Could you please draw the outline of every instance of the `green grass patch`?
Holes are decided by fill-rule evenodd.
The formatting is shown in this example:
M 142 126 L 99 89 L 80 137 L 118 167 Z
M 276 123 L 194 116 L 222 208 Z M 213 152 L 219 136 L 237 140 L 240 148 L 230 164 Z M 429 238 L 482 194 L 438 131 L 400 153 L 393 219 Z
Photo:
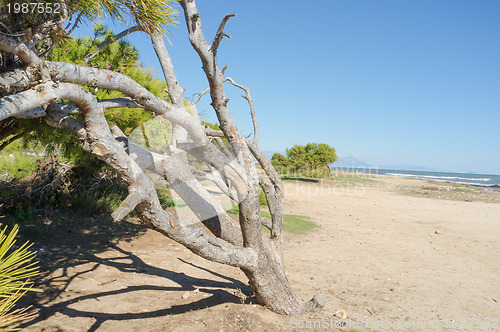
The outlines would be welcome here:
M 267 200 L 265 196 L 265 195 L 264 191 L 260 188 L 259 187 L 258 194 L 259 202 L 260 206 L 266 206 L 268 205 Z
M 305 216 L 289 214 L 284 214 L 284 220 L 283 229 L 288 232 L 295 234 L 303 234 L 318 227 L 318 225 L 312 221 L 311 221 L 309 217 Z M 237 215 L 239 214 L 239 210 L 238 206 L 234 206 L 227 210 L 228 214 Z M 271 218 L 270 213 L 265 211 L 261 211 L 261 215 L 262 217 L 270 220 Z M 263 226 L 266 231 L 268 229 Z
M 309 217 L 305 216 L 289 214 L 285 214 L 284 217 L 283 229 L 288 232 L 295 234 L 303 234 L 318 227 L 318 225 L 312 221 L 311 221 Z M 269 219 L 272 218 L 268 212 L 262 211 L 261 214 L 262 217 Z
M 40 151 L 36 150 L 33 151 L 23 147 L 18 140 L 10 145 L 0 153 L 0 176 L 5 178 L 1 180 L 9 180 L 12 178 L 22 178 L 31 175 L 36 168 L 36 161 L 41 158 L 39 155 Z

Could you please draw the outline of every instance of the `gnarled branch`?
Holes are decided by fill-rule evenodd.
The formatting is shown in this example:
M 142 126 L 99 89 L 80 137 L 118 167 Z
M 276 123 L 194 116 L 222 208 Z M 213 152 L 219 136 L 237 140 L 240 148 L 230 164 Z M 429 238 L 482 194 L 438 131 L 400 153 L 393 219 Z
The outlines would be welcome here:
M 193 105 L 197 104 L 202 97 L 207 93 L 210 92 L 210 88 L 206 88 L 205 90 L 197 94 L 198 95 L 195 100 L 194 99 Z
M 253 122 L 254 134 L 253 142 L 256 146 L 258 144 L 259 134 L 259 130 L 255 112 L 255 107 L 252 98 L 251 99 L 250 89 L 246 87 L 235 82 L 232 78 L 228 77 L 226 77 L 225 82 L 228 81 L 233 85 L 245 91 L 246 96 L 241 96 L 245 99 L 246 99 L 249 105 L 251 114 L 252 122 Z
M 161 208 L 154 185 L 140 168 L 124 150 L 120 143 L 113 138 L 103 114 L 103 109 L 89 92 L 75 85 L 62 83 L 58 87 L 48 87 L 46 91 L 48 97 L 40 96 L 39 104 L 48 103 L 55 95 L 57 100 L 61 98 L 73 100 L 82 111 L 87 137 L 79 137 L 85 141 L 83 145 L 86 150 L 94 154 L 113 168 L 129 185 L 130 192 L 136 191 L 140 196 L 139 200 L 135 195 L 131 203 L 141 202 L 135 207 L 139 215 L 147 225 L 173 239 L 204 258 L 217 262 L 252 270 L 256 269 L 257 261 L 257 252 L 250 248 L 243 248 L 235 246 L 221 239 L 214 238 L 198 227 L 186 224 Z M 57 121 L 58 125 L 66 128 L 69 132 L 74 132 L 74 128 L 68 128 L 68 122 Z M 115 216 L 119 217 L 130 209 L 124 207 L 124 211 L 117 211 Z
M 4 34 L 0 34 L 0 50 L 2 50 L 15 55 L 19 57 L 24 63 L 28 65 L 40 60 L 38 56 L 25 44 L 14 39 Z
M 221 41 L 223 37 L 231 38 L 232 37 L 228 34 L 224 32 L 224 28 L 227 22 L 230 18 L 235 16 L 237 14 L 227 14 L 223 19 L 220 24 L 215 37 L 213 41 L 210 49 L 215 59 L 217 51 L 217 50 Z

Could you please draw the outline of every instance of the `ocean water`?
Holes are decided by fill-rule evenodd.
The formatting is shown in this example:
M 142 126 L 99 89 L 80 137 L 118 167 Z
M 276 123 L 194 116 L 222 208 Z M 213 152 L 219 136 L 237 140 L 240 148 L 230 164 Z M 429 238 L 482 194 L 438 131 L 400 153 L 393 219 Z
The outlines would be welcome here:
M 449 182 L 470 185 L 493 190 L 500 190 L 500 175 L 475 174 L 467 173 L 453 173 L 441 172 L 419 171 L 395 170 L 371 168 L 351 168 L 350 171 L 357 171 L 361 173 L 365 173 L 376 174 L 409 178 L 414 178 L 431 180 L 441 182 Z

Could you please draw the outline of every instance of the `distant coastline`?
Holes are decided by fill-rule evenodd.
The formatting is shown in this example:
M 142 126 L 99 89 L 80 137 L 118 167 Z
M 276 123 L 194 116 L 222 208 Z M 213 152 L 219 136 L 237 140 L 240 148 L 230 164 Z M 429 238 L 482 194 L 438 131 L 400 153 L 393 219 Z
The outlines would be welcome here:
M 500 175 L 483 174 L 461 173 L 427 171 L 400 170 L 396 169 L 379 169 L 375 167 L 339 167 L 331 166 L 332 170 L 354 172 L 370 174 L 384 175 L 398 177 L 423 179 L 441 182 L 448 182 L 485 188 L 491 190 L 500 190 Z

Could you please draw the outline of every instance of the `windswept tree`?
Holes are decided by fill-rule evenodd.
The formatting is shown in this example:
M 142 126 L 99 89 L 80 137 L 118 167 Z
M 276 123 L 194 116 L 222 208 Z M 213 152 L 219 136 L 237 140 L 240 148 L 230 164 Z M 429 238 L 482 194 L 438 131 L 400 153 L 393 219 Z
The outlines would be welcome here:
M 286 148 L 286 157 L 279 153 L 275 153 L 272 157 L 272 163 L 281 173 L 294 172 L 301 172 L 312 173 L 312 174 L 320 168 L 324 169 L 331 174 L 329 164 L 337 160 L 337 157 L 335 149 L 327 144 L 323 143 L 309 143 L 305 145 L 306 146 L 297 144 L 290 148 Z
M 180 0 L 191 45 L 198 55 L 209 86 L 200 96 L 209 93 L 219 124 L 215 128 L 201 124 L 196 115 L 186 111 L 183 88 L 178 81 L 163 38 L 164 24 L 172 21 L 174 11 L 166 0 L 136 0 L 107 1 L 66 1 L 60 14 L 52 16 L 45 12 L 45 19 L 40 26 L 30 26 L 23 18 L 1 25 L 0 42 L 3 70 L 0 74 L 0 121 L 12 121 L 18 118 L 43 118 L 48 125 L 68 132 L 78 138 L 84 150 L 93 154 L 112 168 L 128 185 L 128 196 L 111 215 L 117 221 L 135 210 L 140 219 L 148 226 L 183 245 L 194 253 L 209 260 L 238 267 L 244 272 L 259 302 L 274 311 L 283 314 L 299 314 L 303 309 L 285 275 L 283 256 L 283 188 L 279 175 L 258 148 L 258 130 L 253 103 L 248 89 L 225 76 L 217 61 L 217 51 L 223 37 L 230 37 L 225 31 L 226 22 L 235 14 L 225 15 L 211 43 L 207 42 L 201 23 L 201 17 L 194 0 Z M 63 42 L 75 22 L 104 12 L 118 19 L 127 12 L 135 18 L 136 26 L 108 39 L 102 43 L 103 47 L 130 33 L 141 31 L 148 35 L 162 67 L 167 87 L 168 98 L 161 98 L 119 70 L 111 70 L 91 58 L 102 49 L 100 45 L 93 54 L 87 54 L 81 64 L 52 61 L 45 59 L 57 42 Z M 111 108 L 141 108 L 172 123 L 172 139 L 167 153 L 160 154 L 134 144 L 118 126 L 109 123 L 104 113 Z M 211 233 L 162 209 L 152 181 L 145 172 L 160 174 L 183 200 Z M 251 140 L 241 134 L 231 116 L 224 86 L 225 81 L 244 90 L 250 107 L 255 134 Z M 239 205 L 239 223 L 232 219 L 220 204 L 200 182 L 200 177 L 212 181 L 222 192 Z M 258 194 L 260 186 L 267 199 L 271 222 L 261 218 Z M 97 99 L 86 87 L 119 92 L 121 96 L 110 99 Z M 204 164 L 205 168 L 190 167 L 188 156 Z M 258 172 L 253 157 L 262 166 L 263 174 Z M 10 135 L 15 135 L 20 131 L 13 128 Z M 68 110 L 79 114 L 79 118 L 71 115 Z M 262 226 L 267 227 L 271 232 L 262 232 Z M 31 34 L 23 33 L 29 28 Z M 51 2 L 39 1 L 47 5 Z

